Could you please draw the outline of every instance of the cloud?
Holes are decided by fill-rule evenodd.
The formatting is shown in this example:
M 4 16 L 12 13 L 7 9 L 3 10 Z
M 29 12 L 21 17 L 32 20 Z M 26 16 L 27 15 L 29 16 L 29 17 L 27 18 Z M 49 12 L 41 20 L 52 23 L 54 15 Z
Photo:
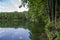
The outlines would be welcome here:
M 21 0 L 2 0 L 4 1 L 0 1 L 0 12 L 12 12 L 16 11 L 20 12 L 24 11 L 28 11 L 27 4 L 24 8 L 23 5 L 20 9 L 19 7 L 21 4 Z

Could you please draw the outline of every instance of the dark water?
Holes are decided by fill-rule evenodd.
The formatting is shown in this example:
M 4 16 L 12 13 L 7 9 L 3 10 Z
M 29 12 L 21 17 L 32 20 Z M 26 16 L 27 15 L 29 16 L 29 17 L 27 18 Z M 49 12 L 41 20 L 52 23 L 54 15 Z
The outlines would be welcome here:
M 4 21 L 0 21 L 0 40 L 47 40 L 47 37 L 45 32 L 44 25 L 43 26 L 41 22 L 41 24 L 37 23 L 28 22 L 24 21 L 7 21 L 9 22 L 6 21 L 2 22 Z M 42 26 L 41 27 L 41 25 L 42 25 Z

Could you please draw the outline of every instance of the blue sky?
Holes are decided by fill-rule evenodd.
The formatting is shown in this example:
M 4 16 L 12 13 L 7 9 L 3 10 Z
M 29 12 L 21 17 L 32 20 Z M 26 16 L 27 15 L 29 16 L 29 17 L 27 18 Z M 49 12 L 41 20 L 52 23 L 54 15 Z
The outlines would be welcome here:
M 27 11 L 28 9 L 26 4 L 26 7 L 23 7 L 19 8 L 19 5 L 21 5 L 21 0 L 0 0 L 0 12 L 10 12 L 19 11 L 17 12 Z
M 11 7 L 12 3 L 11 5 L 11 0 L 7 1 L 9 0 L 0 0 L 0 6 L 4 6 L 4 7 L 8 5 L 9 6 L 10 5 Z

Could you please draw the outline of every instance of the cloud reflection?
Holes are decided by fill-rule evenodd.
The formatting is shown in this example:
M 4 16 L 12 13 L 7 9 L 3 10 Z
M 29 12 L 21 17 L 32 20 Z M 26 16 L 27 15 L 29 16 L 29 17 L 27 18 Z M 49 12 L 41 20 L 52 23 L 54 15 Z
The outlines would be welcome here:
M 4 39 L 9 40 L 20 40 L 18 39 L 23 40 L 30 40 L 29 36 L 30 36 L 29 32 L 31 32 L 27 29 L 19 28 L 16 29 L 12 28 L 0 28 L 0 40 L 6 40 Z

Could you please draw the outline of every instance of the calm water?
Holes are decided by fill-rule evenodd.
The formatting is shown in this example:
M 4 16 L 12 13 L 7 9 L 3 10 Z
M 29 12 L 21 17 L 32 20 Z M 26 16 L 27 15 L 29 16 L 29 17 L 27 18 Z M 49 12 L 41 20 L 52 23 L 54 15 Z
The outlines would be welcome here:
M 0 40 L 30 40 L 30 37 L 29 39 L 30 33 L 29 35 L 30 31 L 28 29 L 18 28 L 14 29 L 16 28 L 0 28 Z
M 41 23 L 42 24 L 36 23 L 34 23 L 22 21 L 14 21 L 16 22 L 12 21 L 11 22 L 9 21 L 10 22 L 4 21 L 5 22 L 1 21 L 0 22 L 0 40 L 47 40 L 47 37 L 45 31 L 44 26 L 40 26 L 43 24 Z

